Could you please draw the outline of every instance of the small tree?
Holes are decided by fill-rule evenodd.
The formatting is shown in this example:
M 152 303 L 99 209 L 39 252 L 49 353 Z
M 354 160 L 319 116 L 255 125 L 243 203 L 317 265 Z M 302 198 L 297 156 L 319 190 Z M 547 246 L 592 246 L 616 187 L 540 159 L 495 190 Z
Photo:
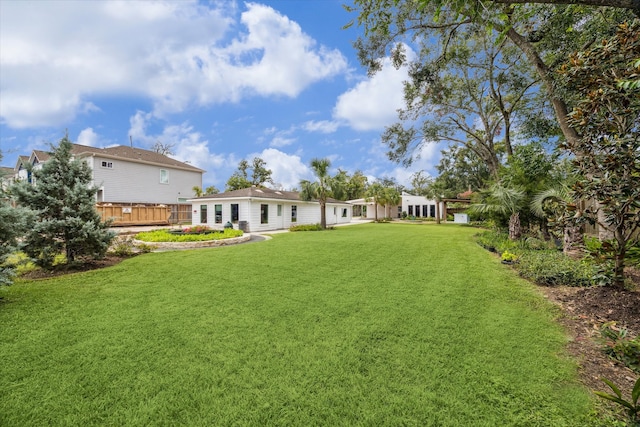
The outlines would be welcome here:
M 301 190 L 300 197 L 304 201 L 316 200 L 319 202 L 321 213 L 321 225 L 322 229 L 326 229 L 326 203 L 328 198 L 333 197 L 341 198 L 344 194 L 344 189 L 341 183 L 342 181 L 333 177 L 329 174 L 329 170 L 331 163 L 329 159 L 315 158 L 311 160 L 311 166 L 316 176 L 317 180 L 312 182 L 307 180 L 300 181 Z
M 507 188 L 498 183 L 490 186 L 488 189 L 480 191 L 481 202 L 471 205 L 471 210 L 481 214 L 483 213 L 509 215 L 509 223 L 508 227 L 510 240 L 515 240 L 521 237 L 522 231 L 520 219 L 520 212 L 526 204 L 526 195 L 523 190 L 514 188 Z
M 20 182 L 12 186 L 11 190 L 19 205 L 32 209 L 36 214 L 36 222 L 27 232 L 24 239 L 24 251 L 36 264 L 45 268 L 52 268 L 56 255 L 65 254 L 67 263 L 72 263 L 84 257 L 99 258 L 104 256 L 115 234 L 108 230 L 108 225 L 102 221 L 95 209 L 95 196 L 98 189 L 91 185 L 92 175 L 89 166 L 82 160 L 73 158 L 71 153 L 73 146 L 66 135 L 53 150 L 51 157 L 40 169 L 33 169 L 32 173 L 36 179 L 36 185 Z
M 208 195 L 218 194 L 219 190 L 215 186 L 211 186 L 207 187 L 203 190 L 198 186 L 191 187 L 194 192 L 195 197 L 200 197 Z
M 378 182 L 373 182 L 367 189 L 365 195 L 365 201 L 374 201 L 374 211 L 375 221 L 378 221 L 378 204 L 384 204 L 385 194 L 385 189 L 383 185 Z

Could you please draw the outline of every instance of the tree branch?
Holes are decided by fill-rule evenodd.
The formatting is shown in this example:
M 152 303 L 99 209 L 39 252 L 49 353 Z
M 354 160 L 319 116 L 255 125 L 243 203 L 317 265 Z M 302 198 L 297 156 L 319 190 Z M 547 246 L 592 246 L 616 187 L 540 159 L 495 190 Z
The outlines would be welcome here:
M 600 7 L 609 7 L 626 9 L 630 10 L 640 18 L 640 0 L 491 0 L 492 2 L 500 4 L 524 4 L 528 3 L 551 4 L 565 4 L 582 5 Z

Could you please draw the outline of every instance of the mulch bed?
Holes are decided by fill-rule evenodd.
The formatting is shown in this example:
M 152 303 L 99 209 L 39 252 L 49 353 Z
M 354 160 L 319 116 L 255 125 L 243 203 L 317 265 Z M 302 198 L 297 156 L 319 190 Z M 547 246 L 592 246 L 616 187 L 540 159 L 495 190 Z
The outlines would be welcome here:
M 563 315 L 558 319 L 572 338 L 567 348 L 579 363 L 581 379 L 584 384 L 591 389 L 611 393 L 610 389 L 601 379 L 606 378 L 618 386 L 624 393 L 629 394 L 639 375 L 619 362 L 609 358 L 601 349 L 601 345 L 596 341 L 600 336 L 600 327 L 606 322 L 616 322 L 616 327 L 627 328 L 629 337 L 637 337 L 640 333 L 640 273 L 633 271 L 630 275 L 635 285 L 635 290 L 628 290 L 609 287 L 576 288 L 566 287 L 543 287 L 539 288 L 548 299 L 560 306 Z

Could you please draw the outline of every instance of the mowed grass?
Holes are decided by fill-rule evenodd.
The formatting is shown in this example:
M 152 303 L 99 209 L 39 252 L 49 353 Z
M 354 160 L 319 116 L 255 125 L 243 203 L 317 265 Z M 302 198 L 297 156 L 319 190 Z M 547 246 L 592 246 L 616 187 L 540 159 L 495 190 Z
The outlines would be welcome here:
M 230 247 L 140 255 L 111 268 L 49 280 L 18 283 L 4 291 L 0 312 L 0 425 L 15 426 L 40 425 L 208 425 L 519 426 L 582 426 L 591 422 L 592 402 L 587 391 L 576 383 L 576 365 L 565 356 L 566 335 L 553 323 L 554 311 L 529 285 L 472 241 L 472 228 L 444 225 L 367 224 L 324 232 L 280 234 L 268 241 Z

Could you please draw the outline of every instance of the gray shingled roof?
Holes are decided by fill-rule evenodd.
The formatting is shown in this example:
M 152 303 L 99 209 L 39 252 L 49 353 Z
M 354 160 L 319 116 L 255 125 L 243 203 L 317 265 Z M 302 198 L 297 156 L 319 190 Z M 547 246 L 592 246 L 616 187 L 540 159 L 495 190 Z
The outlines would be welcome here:
M 213 199 L 247 198 L 262 198 L 295 201 L 301 201 L 299 192 L 276 190 L 268 188 L 249 187 L 249 188 L 240 189 L 227 192 L 204 196 L 196 198 L 192 198 L 192 200 Z M 333 203 L 345 203 L 345 202 L 329 198 L 326 202 Z
M 169 157 L 153 151 L 121 145 L 102 149 L 93 147 L 81 146 L 75 143 L 73 153 L 78 156 L 97 154 L 110 156 L 116 158 L 120 158 L 132 161 L 157 164 L 195 171 L 204 172 L 203 170 L 187 163 L 179 161 Z
M 135 162 L 147 163 L 170 166 L 177 168 L 200 172 L 205 171 L 187 163 L 179 161 L 156 152 L 127 146 L 117 146 L 105 148 L 99 148 L 77 144 L 73 144 L 72 154 L 77 157 L 84 157 L 94 155 L 100 155 L 116 159 L 123 159 Z M 46 162 L 51 156 L 51 152 L 40 150 L 33 150 L 33 153 L 40 163 Z

